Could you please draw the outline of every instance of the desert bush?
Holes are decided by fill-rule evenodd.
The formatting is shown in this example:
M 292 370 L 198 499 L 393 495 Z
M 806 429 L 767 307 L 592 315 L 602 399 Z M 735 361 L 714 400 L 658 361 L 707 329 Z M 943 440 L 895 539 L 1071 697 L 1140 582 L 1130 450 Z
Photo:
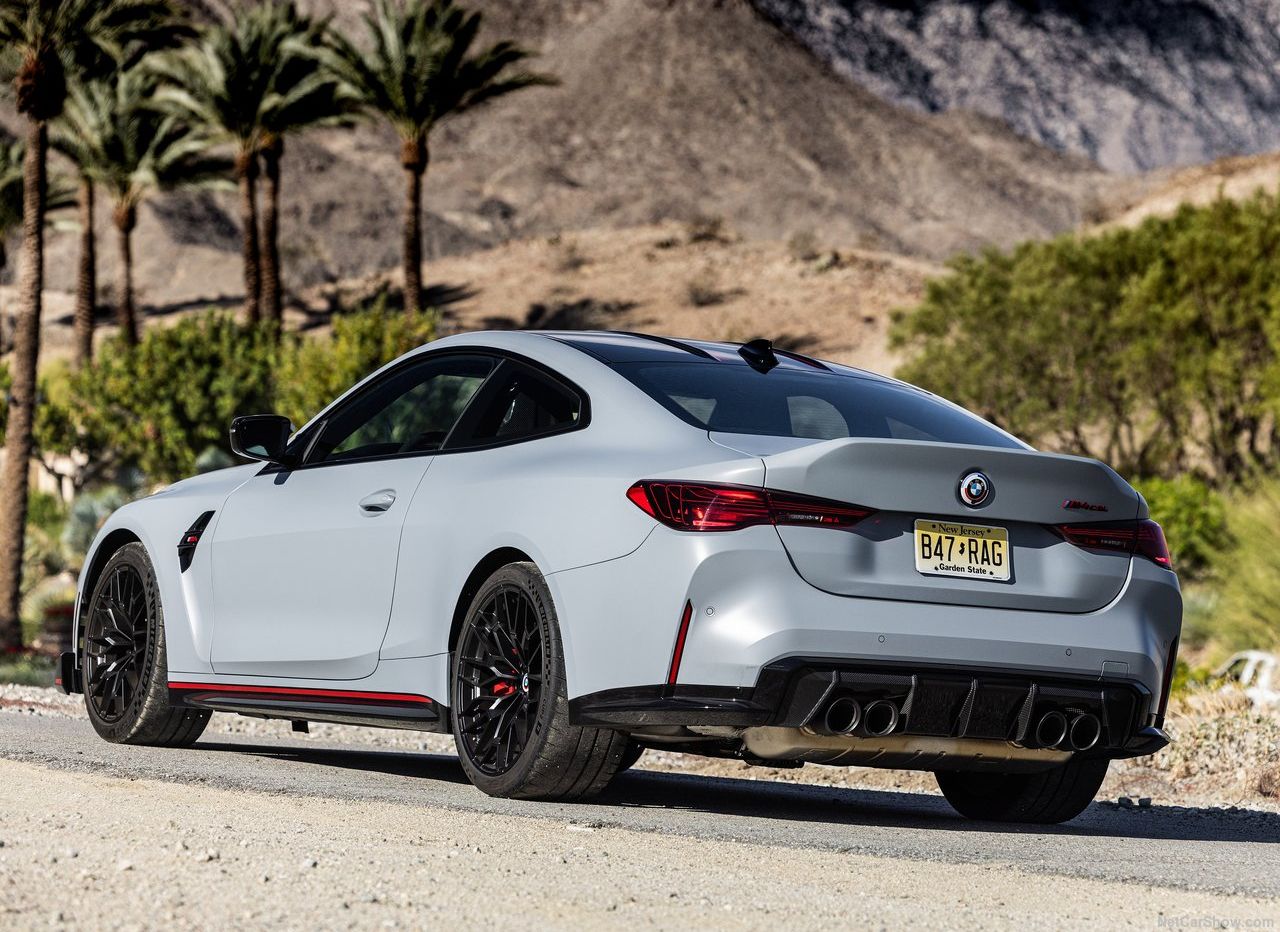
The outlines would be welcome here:
M 1171 479 L 1134 480 L 1134 484 L 1148 502 L 1152 518 L 1163 526 L 1175 567 L 1183 580 L 1196 580 L 1203 576 L 1216 556 L 1229 542 L 1225 499 L 1203 482 L 1189 474 Z
M 301 426 L 331 401 L 363 378 L 405 352 L 429 342 L 436 334 L 438 315 L 432 311 L 410 314 L 389 308 L 384 300 L 378 300 L 367 310 L 334 317 L 330 336 L 326 339 L 301 339 L 289 344 L 282 355 L 274 385 L 273 410 L 290 418 L 296 426 Z
M 793 233 L 786 243 L 789 256 L 794 260 L 802 262 L 810 262 L 818 258 L 821 252 L 821 248 L 815 234 L 809 230 L 803 230 Z
M 694 307 L 705 307 L 715 305 L 724 301 L 725 295 L 719 284 L 718 279 L 712 271 L 707 268 L 685 283 L 685 294 L 688 304 Z
M 686 236 L 689 243 L 702 243 L 707 242 L 722 243 L 729 242 L 731 238 L 727 230 L 727 226 L 723 217 L 711 215 L 698 215 L 686 224 Z
M 1116 229 L 1094 237 L 1070 236 L 952 260 L 949 275 L 929 281 L 922 304 L 895 316 L 893 344 L 914 353 L 900 374 L 980 412 L 1033 443 L 1104 458 L 1124 474 L 1171 477 L 1195 468 L 1216 482 L 1236 482 L 1276 464 L 1280 449 L 1270 423 L 1280 397 L 1280 265 L 1273 259 L 1280 242 L 1280 196 L 1262 192 L 1243 202 L 1221 199 L 1203 207 L 1184 206 L 1172 216 L 1149 219 L 1135 229 Z

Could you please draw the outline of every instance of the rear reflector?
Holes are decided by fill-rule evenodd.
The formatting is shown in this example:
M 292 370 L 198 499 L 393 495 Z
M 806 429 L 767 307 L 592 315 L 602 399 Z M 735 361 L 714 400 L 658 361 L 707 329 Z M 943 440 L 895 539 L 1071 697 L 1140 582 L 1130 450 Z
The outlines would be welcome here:
M 1157 522 L 1146 520 L 1058 526 L 1054 529 L 1071 543 L 1082 548 L 1144 557 L 1167 569 L 1172 569 L 1172 561 L 1162 529 Z
M 667 679 L 668 685 L 674 685 L 677 679 L 693 610 L 691 601 L 687 601 L 681 616 Z
M 661 523 L 680 531 L 729 531 L 757 525 L 816 526 L 847 529 L 872 514 L 872 510 L 855 505 L 784 492 L 737 485 L 657 481 L 641 481 L 628 488 L 627 498 Z

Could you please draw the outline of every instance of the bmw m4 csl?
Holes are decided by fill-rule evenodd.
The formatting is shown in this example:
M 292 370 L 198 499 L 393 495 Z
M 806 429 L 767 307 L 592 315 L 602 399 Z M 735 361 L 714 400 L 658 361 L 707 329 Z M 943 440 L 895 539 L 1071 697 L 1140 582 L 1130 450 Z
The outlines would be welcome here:
M 617 333 L 512 332 L 459 335 L 417 349 L 367 378 L 298 430 L 277 415 L 240 417 L 231 426 L 232 447 L 255 463 L 183 480 L 115 512 L 96 538 L 79 580 L 76 650 L 62 657 L 61 686 L 84 693 L 91 724 L 109 741 L 177 746 L 193 743 L 214 711 L 274 718 L 452 732 L 465 775 L 486 794 L 576 800 L 598 792 L 649 747 L 784 766 L 808 763 L 930 770 L 957 811 L 978 818 L 1055 823 L 1079 814 L 1098 791 L 1110 760 L 1154 753 L 1168 742 L 1162 728 L 1181 623 L 1181 596 L 1162 533 L 1139 494 L 1102 462 L 1038 452 L 984 420 L 913 386 L 752 342 L 744 346 Z

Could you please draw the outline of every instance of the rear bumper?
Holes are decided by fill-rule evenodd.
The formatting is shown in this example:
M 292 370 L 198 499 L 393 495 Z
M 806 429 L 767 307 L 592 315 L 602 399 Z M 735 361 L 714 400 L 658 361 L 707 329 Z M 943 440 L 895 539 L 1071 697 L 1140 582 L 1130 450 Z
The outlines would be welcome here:
M 571 704 L 582 720 L 633 728 L 638 722 L 749 727 L 777 722 L 782 702 L 776 672 L 805 665 L 830 672 L 888 669 L 905 676 L 939 673 L 963 678 L 970 673 L 1092 689 L 1132 688 L 1147 711 L 1147 720 L 1135 721 L 1114 755 L 1151 753 L 1166 742 L 1152 714 L 1160 709 L 1165 667 L 1181 629 L 1182 604 L 1176 576 L 1148 561 L 1133 560 L 1121 591 L 1111 603 L 1094 612 L 1072 613 L 990 608 L 835 595 L 812 586 L 796 573 L 773 527 L 758 527 L 725 534 L 681 534 L 659 526 L 640 548 L 625 558 L 549 575 L 564 635 Z M 677 670 L 672 671 L 674 648 L 685 602 L 694 606 Z
M 896 735 L 1008 743 L 1016 747 L 1032 746 L 1031 723 L 1050 709 L 1096 714 L 1102 722 L 1102 736 L 1096 747 L 1077 756 L 1114 758 L 1133 757 L 1154 753 L 1168 744 L 1150 692 L 1141 683 L 1036 672 L 1016 674 L 1003 669 L 884 664 L 861 662 L 834 664 L 828 661 L 793 658 L 767 665 L 751 688 L 677 685 L 614 689 L 579 697 L 569 703 L 574 723 L 641 732 L 651 729 L 727 727 L 744 729 L 765 727 L 809 728 L 834 698 L 848 696 L 864 702 L 887 698 L 903 711 Z

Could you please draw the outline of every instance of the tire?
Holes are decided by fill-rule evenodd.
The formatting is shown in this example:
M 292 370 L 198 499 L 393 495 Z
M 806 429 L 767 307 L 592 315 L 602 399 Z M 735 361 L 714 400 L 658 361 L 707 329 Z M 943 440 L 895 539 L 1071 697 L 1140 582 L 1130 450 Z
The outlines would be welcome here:
M 84 695 L 89 718 L 98 735 L 113 743 L 175 747 L 188 747 L 201 735 L 209 719 L 209 711 L 173 707 L 169 700 L 163 612 L 154 569 L 143 544 L 134 542 L 121 547 L 109 559 L 94 588 L 85 615 Z
M 1047 771 L 1032 773 L 983 773 L 940 771 L 935 773 L 940 789 L 947 800 L 960 814 L 975 820 L 1045 824 L 1057 824 L 1074 818 L 1083 812 L 1096 795 L 1106 775 L 1109 761 L 1102 759 L 1073 760 Z
M 454 651 L 452 684 L 454 735 L 460 761 L 469 780 L 487 795 L 522 799 L 582 800 L 599 794 L 619 770 L 630 739 L 612 730 L 570 725 L 561 634 L 551 595 L 541 574 L 532 563 L 515 563 L 499 569 L 483 584 L 470 605 Z
M 637 764 L 646 750 L 645 746 L 633 740 L 629 740 L 621 760 L 618 772 L 620 773 L 629 770 Z

